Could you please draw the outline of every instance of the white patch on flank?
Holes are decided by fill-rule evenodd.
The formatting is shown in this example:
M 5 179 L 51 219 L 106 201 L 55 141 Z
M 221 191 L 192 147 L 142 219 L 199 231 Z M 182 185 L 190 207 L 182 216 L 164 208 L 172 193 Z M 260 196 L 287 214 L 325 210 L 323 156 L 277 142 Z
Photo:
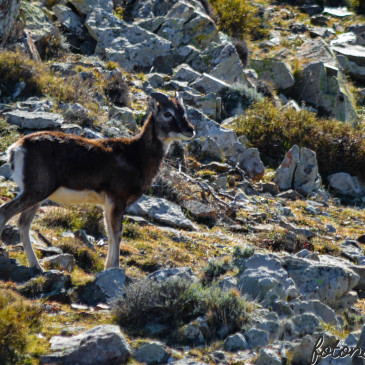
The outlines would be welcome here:
M 84 204 L 82 203 L 91 204 L 104 205 L 105 201 L 105 192 L 101 192 L 99 193 L 95 191 L 91 190 L 76 190 L 70 189 L 63 187 L 58 188 L 53 194 L 49 196 L 49 200 L 50 199 L 58 203 L 69 203 Z
M 13 151 L 14 155 L 14 159 L 13 161 L 14 167 L 12 171 L 12 175 L 13 179 L 17 184 L 21 190 L 22 192 L 24 189 L 24 159 L 26 151 L 23 147 L 17 146 L 14 144 L 8 149 L 7 154 L 8 152 L 8 157 L 10 157 L 10 152 Z

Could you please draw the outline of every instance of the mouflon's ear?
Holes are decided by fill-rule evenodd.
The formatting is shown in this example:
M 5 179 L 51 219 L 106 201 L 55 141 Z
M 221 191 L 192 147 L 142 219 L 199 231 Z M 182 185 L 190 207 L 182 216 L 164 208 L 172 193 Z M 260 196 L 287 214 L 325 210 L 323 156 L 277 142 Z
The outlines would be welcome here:
M 151 98 L 152 98 L 158 102 L 158 103 L 167 105 L 168 103 L 169 105 L 170 101 L 168 97 L 165 94 L 157 92 L 155 93 L 151 93 Z

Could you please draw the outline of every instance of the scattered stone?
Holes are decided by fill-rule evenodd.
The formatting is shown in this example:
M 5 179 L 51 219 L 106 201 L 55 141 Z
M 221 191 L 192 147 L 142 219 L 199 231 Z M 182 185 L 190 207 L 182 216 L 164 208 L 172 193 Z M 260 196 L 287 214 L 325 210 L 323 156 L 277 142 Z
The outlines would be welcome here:
M 203 333 L 199 325 L 199 324 L 192 322 L 183 327 L 183 332 L 182 330 L 183 336 L 183 340 L 191 344 L 192 345 L 196 346 L 205 344 L 205 341 Z
M 173 70 L 173 79 L 176 80 L 181 81 L 185 81 L 191 83 L 197 80 L 201 75 L 197 71 L 193 70 L 190 66 L 185 64 L 181 64 Z
M 7 245 L 14 245 L 22 242 L 20 236 L 19 231 L 15 226 L 11 225 L 5 225 L 1 233 L 1 240 Z
M 254 349 L 258 347 L 262 347 L 267 345 L 269 341 L 269 334 L 265 331 L 259 330 L 255 328 L 252 328 L 247 331 L 246 330 L 244 334 L 247 340 L 247 342 L 250 348 Z
M 145 216 L 152 220 L 164 225 L 183 228 L 183 229 L 194 230 L 195 228 L 194 224 L 190 220 L 186 218 L 182 212 L 180 207 L 173 203 L 161 198 L 156 198 L 143 195 L 143 196 L 134 203 L 128 207 L 126 213 L 132 215 Z
M 212 138 L 208 137 L 203 140 L 203 141 L 200 152 L 200 158 L 206 161 L 218 161 L 218 162 L 222 161 L 223 157 L 222 152 L 218 145 Z
M 330 15 L 334 17 L 343 18 L 349 17 L 354 15 L 354 13 L 350 11 L 345 7 L 325 7 L 323 11 L 324 14 L 326 14 Z
M 245 350 L 249 348 L 248 344 L 244 336 L 240 333 L 236 333 L 236 334 L 230 336 L 225 339 L 224 344 L 224 349 L 228 351 L 233 352 L 241 350 Z
M 169 279 L 178 279 L 191 281 L 195 281 L 195 276 L 190 267 L 184 267 L 180 268 L 172 268 L 159 270 L 149 274 L 147 278 L 155 280 L 159 282 L 163 282 Z
M 293 303 L 292 306 L 294 314 L 299 314 L 312 313 L 320 318 L 323 322 L 328 323 L 336 323 L 336 314 L 334 310 L 330 308 L 326 305 L 318 300 L 311 300 L 307 301 L 302 301 L 299 303 Z
M 282 360 L 273 350 L 267 349 L 266 350 L 265 348 L 260 350 L 260 355 L 256 362 L 255 361 L 255 365 L 282 365 Z
M 309 336 L 306 336 L 302 338 L 301 343 L 297 346 L 296 346 L 294 350 L 294 354 L 292 360 L 292 365 L 310 364 L 313 350 L 315 343 L 313 339 Z
M 18 283 L 23 283 L 40 274 L 40 272 L 33 268 L 29 268 L 20 264 L 17 260 L 8 258 L 7 255 L 2 255 L 0 258 L 0 280 L 7 281 L 12 281 Z
M 218 212 L 213 208 L 208 205 L 195 200 L 187 200 L 182 203 L 182 205 L 188 212 L 190 214 L 198 220 L 204 223 L 213 224 L 215 223 L 218 217 Z
M 53 113 L 39 112 L 31 112 L 19 110 L 15 110 L 10 112 L 4 113 L 4 115 L 7 119 L 8 123 L 19 126 L 20 128 L 37 130 L 44 129 L 52 129 L 61 127 L 63 120 L 62 115 Z
M 280 193 L 280 190 L 278 185 L 274 182 L 266 182 L 268 183 L 263 183 L 262 186 L 263 192 L 267 192 L 275 196 L 276 195 Z
M 0 176 L 8 180 L 12 177 L 12 173 L 11 169 L 10 164 L 7 163 L 1 166 L 0 167 Z
M 84 15 L 87 15 L 97 8 L 103 9 L 106 12 L 111 14 L 113 10 L 113 1 L 111 0 L 71 0 L 70 3 L 76 8 L 78 12 Z
M 356 263 L 361 259 L 364 257 L 364 251 L 362 247 L 354 240 L 346 240 L 340 244 L 341 254 L 345 257 Z
M 48 257 L 41 260 L 41 265 L 45 264 L 56 265 L 70 273 L 72 272 L 75 266 L 75 259 L 73 255 L 69 254 L 58 254 L 60 255 L 52 256 Z
M 305 314 L 295 316 L 291 319 L 293 322 L 295 326 L 295 332 L 301 337 L 308 334 L 312 334 L 316 332 L 321 329 L 320 321 L 317 316 L 316 316 L 312 313 L 303 313 Z
M 122 364 L 126 363 L 130 355 L 130 348 L 124 336 L 121 334 L 118 326 L 110 325 L 101 325 L 81 333 L 75 336 L 69 337 L 55 336 L 50 339 L 52 354 L 40 356 L 40 364 L 47 364 L 51 363 L 55 364 L 75 364 L 86 365 L 93 364 L 97 365 L 108 364 Z
M 137 361 L 148 365 L 161 364 L 166 362 L 169 356 L 163 344 L 158 342 L 151 342 L 149 343 L 145 343 L 140 346 L 133 352 L 132 357 Z
M 107 304 L 123 296 L 123 289 L 126 281 L 125 270 L 117 268 L 112 268 L 114 269 L 109 269 L 99 272 L 96 276 L 95 280 L 95 284 L 100 288 L 101 292 L 105 295 Z

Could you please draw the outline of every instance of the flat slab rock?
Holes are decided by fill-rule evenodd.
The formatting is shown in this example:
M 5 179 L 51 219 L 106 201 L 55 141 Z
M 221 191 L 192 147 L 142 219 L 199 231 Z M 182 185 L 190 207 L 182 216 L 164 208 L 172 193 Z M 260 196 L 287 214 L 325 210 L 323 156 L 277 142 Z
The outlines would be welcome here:
M 55 336 L 51 338 L 51 349 L 54 353 L 40 357 L 40 364 L 54 364 L 103 365 L 107 364 L 114 365 L 126 363 L 130 355 L 130 348 L 124 336 L 121 334 L 118 326 L 110 325 L 101 325 L 71 337 Z
M 192 222 L 187 218 L 186 218 L 182 212 L 181 207 L 164 199 L 147 196 L 143 196 L 127 208 L 127 214 L 147 217 L 148 218 L 161 224 L 190 230 L 194 230 L 196 228 Z
M 4 113 L 4 115 L 7 119 L 8 123 L 11 124 L 16 125 L 22 128 L 37 130 L 42 129 L 50 129 L 62 127 L 63 119 L 62 115 L 54 113 L 40 112 L 30 112 L 22 110 L 15 110 L 10 112 Z

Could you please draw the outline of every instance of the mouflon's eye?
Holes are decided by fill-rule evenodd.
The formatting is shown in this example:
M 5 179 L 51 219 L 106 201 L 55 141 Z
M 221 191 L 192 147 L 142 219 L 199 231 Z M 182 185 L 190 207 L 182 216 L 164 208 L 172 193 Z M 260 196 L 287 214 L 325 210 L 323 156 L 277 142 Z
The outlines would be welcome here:
M 172 113 L 168 112 L 165 112 L 164 115 L 165 118 L 171 118 L 172 117 Z

